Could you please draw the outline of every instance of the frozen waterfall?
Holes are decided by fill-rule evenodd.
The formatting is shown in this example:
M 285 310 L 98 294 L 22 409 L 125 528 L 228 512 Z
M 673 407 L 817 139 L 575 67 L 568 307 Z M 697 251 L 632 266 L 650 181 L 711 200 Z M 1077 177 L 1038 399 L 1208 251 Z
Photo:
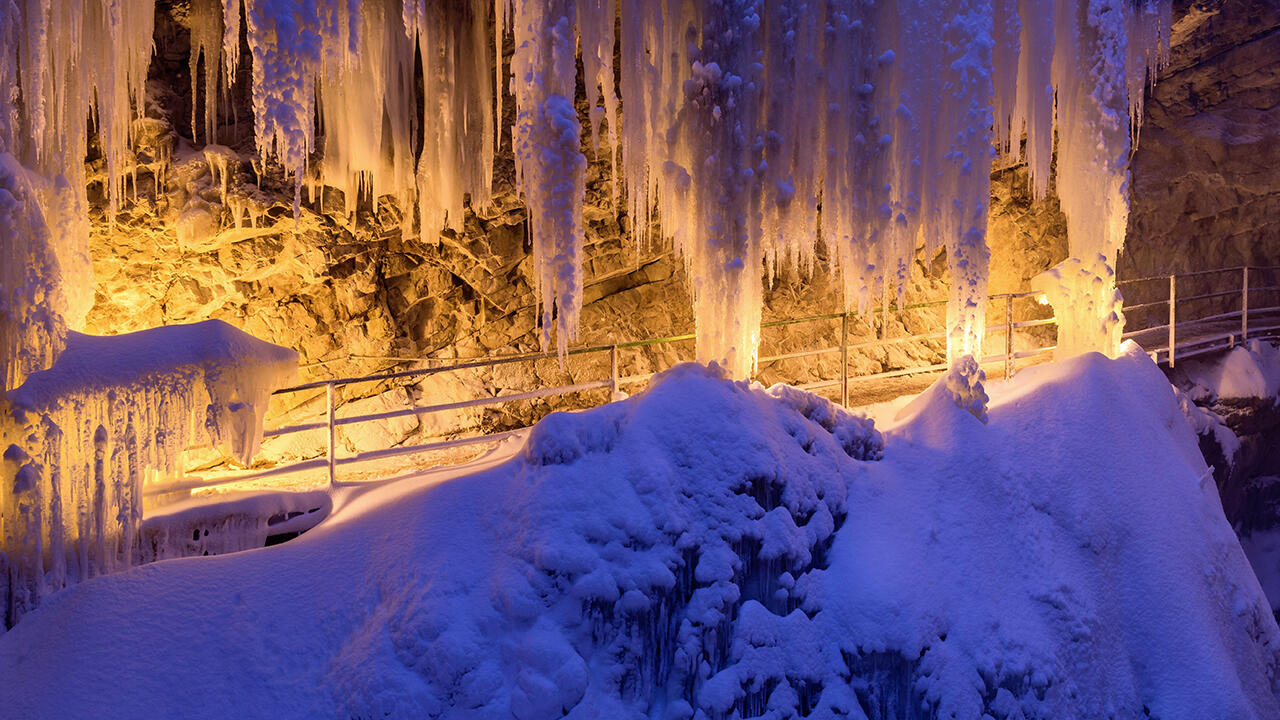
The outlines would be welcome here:
M 219 97 L 236 75 L 243 30 L 252 64 L 254 130 L 260 155 L 277 160 L 294 181 L 297 214 L 305 183 L 342 189 L 349 214 L 361 197 L 393 196 L 402 207 L 404 231 L 430 238 L 462 226 L 464 206 L 488 204 L 506 91 L 515 99 L 513 146 L 533 239 L 544 345 L 568 346 L 582 305 L 584 139 L 611 160 L 614 197 L 642 243 L 655 219 L 685 260 L 695 301 L 699 360 L 718 360 L 742 377 L 755 366 L 764 283 L 784 266 L 811 274 L 820 241 L 844 280 L 846 308 L 862 312 L 903 292 L 916 250 L 947 250 L 951 281 L 948 351 L 952 358 L 981 352 L 989 252 L 985 241 L 990 161 L 996 153 L 1027 160 L 1034 194 L 1046 195 L 1057 141 L 1057 188 L 1068 223 L 1072 258 L 1109 287 L 1126 226 L 1130 149 L 1141 117 L 1143 92 L 1168 57 L 1171 0 L 719 0 L 368 0 L 245 0 L 241 2 L 203 0 L 192 5 L 191 81 L 204 87 L 204 137 L 216 143 Z M 85 116 L 91 115 L 104 151 L 110 214 L 118 207 L 151 51 L 152 4 L 143 0 L 3 0 L 0 14 L 17 50 L 0 60 L 0 73 L 13 89 L 0 102 L 0 147 L 46 178 L 61 179 L 74 191 L 53 213 L 67 289 L 69 326 L 92 299 L 71 291 L 86 286 Z M 1087 317 L 1079 333 L 1087 347 L 1109 349 L 1114 321 Z M 501 47 L 508 36 L 515 41 L 509 69 Z

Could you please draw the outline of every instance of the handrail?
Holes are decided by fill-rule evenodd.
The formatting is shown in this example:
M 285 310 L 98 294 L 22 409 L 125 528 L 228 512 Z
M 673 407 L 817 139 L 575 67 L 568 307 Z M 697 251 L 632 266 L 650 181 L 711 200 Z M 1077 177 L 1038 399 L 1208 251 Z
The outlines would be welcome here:
M 694 340 L 693 333 L 569 349 L 564 357 L 610 352 L 610 378 L 507 394 L 337 418 L 335 388 L 350 384 L 429 376 L 446 372 L 560 358 L 557 352 L 532 352 L 480 358 L 464 358 L 439 366 L 309 382 L 275 391 L 275 395 L 325 388 L 326 419 L 266 430 L 264 438 L 318 430 L 328 430 L 327 456 L 215 479 L 192 478 L 144 488 L 147 497 L 328 467 L 330 484 L 336 484 L 335 468 L 375 459 L 494 442 L 517 434 L 528 428 L 485 435 L 360 452 L 346 457 L 336 457 L 336 427 L 463 409 L 506 404 L 510 402 L 605 389 L 615 392 L 622 386 L 645 382 L 658 373 L 620 376 L 617 351 Z M 1158 347 L 1149 353 L 1157 359 L 1162 353 L 1172 368 L 1178 358 L 1213 350 L 1223 340 L 1233 345 L 1238 334 L 1242 343 L 1250 336 L 1249 316 L 1278 311 L 1280 307 L 1250 308 L 1248 302 L 1249 293 L 1276 289 L 1280 286 L 1249 286 L 1249 270 L 1280 269 L 1280 266 L 1242 266 L 1120 281 L 1117 285 L 1159 280 L 1169 283 L 1169 298 L 1124 307 L 1127 312 L 1155 306 L 1169 306 L 1169 322 L 1124 332 L 1124 339 L 1151 333 L 1168 332 L 1169 348 Z M 864 313 L 844 312 L 774 320 L 761 324 L 761 329 L 840 319 L 841 344 L 759 357 L 761 366 L 787 360 L 841 352 L 841 377 L 798 385 L 803 389 L 841 388 L 841 401 L 848 403 L 848 384 L 944 370 L 945 364 L 924 365 L 857 376 L 849 375 L 848 351 L 946 338 L 946 330 L 891 337 L 876 337 L 876 324 L 868 322 L 873 339 L 850 341 L 848 320 L 880 314 L 946 306 L 946 301 L 933 301 L 873 308 Z M 1055 346 L 1016 351 L 1012 340 L 1014 331 L 1056 324 L 1054 317 L 1014 321 L 1012 304 L 1015 299 L 1039 296 L 1037 292 L 993 294 L 988 300 L 1004 300 L 1002 323 L 984 326 L 987 333 L 1005 336 L 1005 352 L 982 357 L 981 364 L 1004 362 L 1006 376 L 1013 375 L 1015 361 L 1053 353 Z M 1183 297 L 1175 292 L 1178 278 L 1242 271 L 1244 280 L 1240 289 Z M 1178 304 L 1241 295 L 1241 309 L 1193 319 L 1177 319 Z M 1234 319 L 1241 318 L 1241 330 L 1175 341 L 1175 329 Z M 370 358 L 399 362 L 449 362 L 444 358 Z M 1254 337 L 1280 330 L 1280 323 L 1252 328 Z
M 460 358 L 461 362 L 443 366 L 314 381 L 275 390 L 272 395 L 281 395 L 325 387 L 330 384 L 337 386 L 366 382 L 373 382 L 419 376 L 425 376 L 459 370 L 502 365 L 521 362 L 560 358 L 559 352 L 541 351 L 500 356 L 488 356 L 481 358 Z M 696 334 L 677 335 L 570 349 L 565 353 L 566 357 L 610 351 L 613 348 L 624 349 L 695 340 Z M 862 314 L 851 312 L 832 313 L 771 321 L 761 323 L 762 329 L 812 322 L 841 319 L 845 315 L 855 317 Z M 887 308 L 871 308 L 865 314 L 883 314 L 886 310 L 897 313 L 947 305 L 946 299 L 901 306 L 891 305 Z M 448 358 L 373 356 L 358 356 L 363 358 L 402 362 L 430 362 L 451 360 Z M 993 294 L 989 299 L 1018 298 L 1036 296 L 1035 292 Z M 325 360 L 329 364 L 337 360 Z

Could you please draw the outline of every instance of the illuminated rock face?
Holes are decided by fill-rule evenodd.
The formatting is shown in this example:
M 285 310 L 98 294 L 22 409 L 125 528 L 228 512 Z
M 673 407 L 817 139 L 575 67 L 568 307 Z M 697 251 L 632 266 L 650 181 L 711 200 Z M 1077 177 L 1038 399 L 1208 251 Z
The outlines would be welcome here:
M 1280 6 L 1271 0 L 1229 0 L 1219 3 L 1190 3 L 1174 27 L 1175 52 L 1165 77 L 1151 93 L 1147 106 L 1147 118 L 1133 162 L 1133 203 L 1128 232 L 1129 242 L 1118 268 L 1124 278 L 1247 264 L 1268 265 L 1280 262 L 1280 246 L 1275 239 L 1280 226 L 1280 94 Z

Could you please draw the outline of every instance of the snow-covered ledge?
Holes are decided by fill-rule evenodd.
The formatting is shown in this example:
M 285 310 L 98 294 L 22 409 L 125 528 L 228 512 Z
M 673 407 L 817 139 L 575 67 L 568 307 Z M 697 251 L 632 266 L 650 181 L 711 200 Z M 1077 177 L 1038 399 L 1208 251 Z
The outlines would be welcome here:
M 44 594 L 76 581 L 135 564 L 144 485 L 179 471 L 184 450 L 209 442 L 238 463 L 249 464 L 262 440 L 262 422 L 272 390 L 294 379 L 298 356 L 293 350 L 261 341 L 219 320 L 200 323 L 162 327 L 129 334 L 100 337 L 68 332 L 65 349 L 49 369 L 32 374 L 0 402 L 0 439 L 4 457 L 0 469 L 0 571 L 0 598 L 10 624 Z

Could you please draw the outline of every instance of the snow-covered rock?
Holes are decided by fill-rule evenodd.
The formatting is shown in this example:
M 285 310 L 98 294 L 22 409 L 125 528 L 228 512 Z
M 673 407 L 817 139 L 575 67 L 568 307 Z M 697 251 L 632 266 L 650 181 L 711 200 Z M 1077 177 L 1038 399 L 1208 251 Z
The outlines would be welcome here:
M 512 461 L 444 483 L 407 480 L 338 499 L 330 519 L 291 543 L 242 554 L 159 563 L 60 592 L 0 639 L 0 706 L 21 717 L 89 716 L 106 707 L 120 714 L 270 716 L 685 718 L 695 717 L 1218 718 L 1276 718 L 1280 631 L 1220 507 L 1191 430 L 1163 376 L 1145 355 L 1131 350 L 1115 360 L 1089 353 L 992 386 L 988 425 L 979 423 L 947 394 L 884 430 L 799 391 L 731 383 L 705 369 L 684 365 L 660 377 L 647 392 L 593 411 L 549 416 Z

